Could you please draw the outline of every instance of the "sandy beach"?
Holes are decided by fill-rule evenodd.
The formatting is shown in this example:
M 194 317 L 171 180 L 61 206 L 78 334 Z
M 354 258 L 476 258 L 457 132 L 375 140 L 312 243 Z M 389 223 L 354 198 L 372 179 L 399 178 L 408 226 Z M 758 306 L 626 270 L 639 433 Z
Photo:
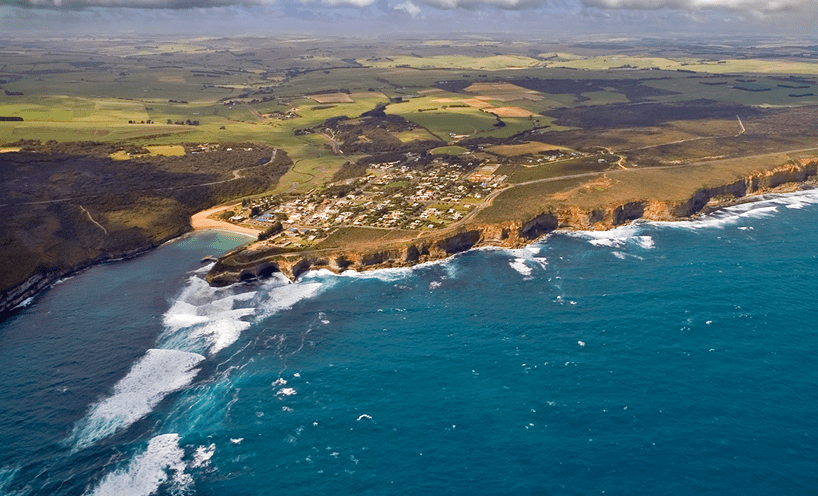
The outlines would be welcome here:
M 215 229 L 228 231 L 242 234 L 253 237 L 257 237 L 261 230 L 238 226 L 234 224 L 209 218 L 211 215 L 233 207 L 234 209 L 235 205 L 228 205 L 226 206 L 220 206 L 216 207 L 196 213 L 191 218 L 191 224 L 194 230 L 202 230 Z

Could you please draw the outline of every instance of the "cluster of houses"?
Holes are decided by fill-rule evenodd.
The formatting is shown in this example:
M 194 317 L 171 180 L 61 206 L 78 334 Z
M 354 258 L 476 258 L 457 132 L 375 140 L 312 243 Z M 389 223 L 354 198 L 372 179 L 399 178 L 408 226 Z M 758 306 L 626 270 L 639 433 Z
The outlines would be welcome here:
M 355 226 L 399 229 L 429 229 L 440 228 L 461 220 L 492 192 L 504 185 L 505 176 L 475 175 L 459 166 L 437 158 L 422 170 L 392 163 L 372 164 L 368 176 L 349 180 L 321 189 L 314 189 L 304 194 L 290 194 L 258 199 L 246 205 L 248 214 L 238 215 L 230 220 L 236 222 L 249 222 L 260 227 L 281 222 L 283 232 L 269 239 L 268 243 L 280 246 L 306 246 L 325 237 L 339 226 Z M 259 214 L 250 216 L 251 211 Z

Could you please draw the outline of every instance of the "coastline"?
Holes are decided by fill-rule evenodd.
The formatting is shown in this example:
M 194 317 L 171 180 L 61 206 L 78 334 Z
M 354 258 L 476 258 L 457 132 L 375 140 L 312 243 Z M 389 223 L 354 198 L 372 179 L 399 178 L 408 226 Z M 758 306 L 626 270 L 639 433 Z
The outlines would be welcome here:
M 758 172 L 732 183 L 697 190 L 685 201 L 668 203 L 653 199 L 636 200 L 615 205 L 597 206 L 593 209 L 565 208 L 559 211 L 544 212 L 526 221 L 512 221 L 494 224 L 470 224 L 443 235 L 434 232 L 421 234 L 417 238 L 397 240 L 377 246 L 336 248 L 284 253 L 279 251 L 249 250 L 250 243 L 221 257 L 207 275 L 208 282 L 215 287 L 268 277 L 278 271 L 293 282 L 306 271 L 326 269 L 339 274 L 347 270 L 362 272 L 390 268 L 412 267 L 419 264 L 447 259 L 459 253 L 478 248 L 522 248 L 555 231 L 610 230 L 637 221 L 680 221 L 691 220 L 731 206 L 759 200 L 762 195 L 789 193 L 817 187 L 818 162 L 811 162 L 797 167 L 781 167 Z M 221 230 L 256 238 L 259 231 L 206 218 L 214 213 L 231 207 L 223 205 L 195 213 L 190 219 L 191 225 L 156 242 L 122 253 L 105 255 L 70 269 L 34 275 L 23 283 L 5 292 L 0 299 L 0 321 L 12 315 L 25 301 L 46 290 L 56 282 L 94 265 L 132 258 L 190 232 L 198 230 Z M 604 210 L 603 221 L 589 222 Z
M 660 221 L 669 222 L 691 220 L 734 205 L 760 200 L 763 195 L 789 193 L 815 188 L 818 162 L 812 161 L 796 165 L 778 166 L 744 175 L 737 180 L 714 186 L 696 188 L 683 200 L 647 198 L 623 201 L 612 204 L 580 206 L 565 205 L 542 212 L 524 221 L 514 220 L 490 224 L 471 223 L 454 230 L 435 233 L 420 233 L 417 237 L 400 239 L 381 244 L 371 243 L 345 247 L 286 252 L 279 249 L 246 246 L 235 250 L 220 258 L 206 276 L 210 286 L 219 287 L 269 277 L 278 271 L 294 283 L 300 275 L 312 270 L 327 270 L 339 274 L 347 270 L 361 272 L 389 268 L 411 267 L 419 264 L 441 260 L 472 249 L 490 247 L 515 249 L 522 248 L 555 231 L 606 231 L 638 221 Z
M 60 281 L 91 267 L 107 263 L 111 263 L 134 258 L 192 232 L 189 228 L 184 228 L 164 238 L 125 252 L 102 255 L 79 265 L 68 269 L 54 271 L 35 274 L 23 283 L 4 292 L 0 297 L 0 323 L 25 306 L 26 301 L 36 297 Z
M 84 270 L 97 265 L 131 259 L 179 238 L 191 232 L 209 230 L 218 230 L 242 235 L 255 240 L 260 231 L 206 218 L 211 215 L 231 207 L 233 205 L 221 205 L 193 214 L 190 219 L 190 226 L 148 245 L 145 245 L 123 253 L 109 254 L 101 256 L 69 269 L 36 274 L 21 284 L 6 291 L 0 297 L 0 323 L 25 306 L 27 302 L 63 279 L 70 277 Z
M 245 235 L 256 239 L 261 230 L 253 229 L 240 226 L 231 223 L 208 218 L 212 215 L 234 207 L 234 205 L 221 205 L 193 214 L 190 220 L 191 226 L 194 231 L 205 230 L 222 230 Z
M 221 205 L 194 214 L 190 219 L 190 226 L 180 230 L 164 238 L 152 243 L 138 247 L 123 253 L 106 254 L 69 269 L 41 273 L 33 275 L 21 284 L 6 291 L 0 296 L 0 322 L 8 318 L 21 308 L 29 301 L 61 280 L 74 275 L 88 268 L 98 265 L 134 258 L 192 232 L 207 230 L 219 230 L 245 236 L 249 238 L 256 239 L 260 231 L 206 218 L 214 213 L 230 208 L 231 205 Z

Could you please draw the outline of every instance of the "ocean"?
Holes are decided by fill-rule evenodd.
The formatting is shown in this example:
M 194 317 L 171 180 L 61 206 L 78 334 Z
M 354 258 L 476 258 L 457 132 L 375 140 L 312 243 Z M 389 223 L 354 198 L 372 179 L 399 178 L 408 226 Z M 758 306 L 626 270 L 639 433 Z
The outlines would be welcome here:
M 0 495 L 418 495 L 690 495 L 810 495 L 818 492 L 818 337 L 816 315 L 818 288 L 818 191 L 812 190 L 735 206 L 697 220 L 674 223 L 637 223 L 606 232 L 555 233 L 522 250 L 484 249 L 412 268 L 338 275 L 313 271 L 292 284 L 280 277 L 215 290 L 204 283 L 203 255 L 218 255 L 246 241 L 242 236 L 208 231 L 184 237 L 135 259 L 93 267 L 53 286 L 0 325 Z

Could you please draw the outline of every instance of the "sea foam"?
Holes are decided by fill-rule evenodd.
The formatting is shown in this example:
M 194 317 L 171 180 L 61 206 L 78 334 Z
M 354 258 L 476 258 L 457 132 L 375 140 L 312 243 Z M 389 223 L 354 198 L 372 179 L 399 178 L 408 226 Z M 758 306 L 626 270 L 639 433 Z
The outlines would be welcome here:
M 538 256 L 542 250 L 542 246 L 539 242 L 524 247 L 515 249 L 505 248 L 500 250 L 515 257 L 515 259 L 509 261 L 509 265 L 516 271 L 527 278 L 530 277 L 533 271 L 533 266 L 538 266 L 544 270 L 546 270 L 548 263 L 545 257 Z
M 211 288 L 202 277 L 194 276 L 190 277 L 186 286 L 182 293 L 163 317 L 166 331 L 160 343 L 165 347 L 185 350 L 193 352 L 214 354 L 229 346 L 237 340 L 242 332 L 252 325 L 243 318 L 256 314 L 254 308 L 236 308 L 237 304 L 251 300 L 257 295 L 256 291 L 237 292 L 232 288 Z
M 113 394 L 92 406 L 87 416 L 77 423 L 68 441 L 77 449 L 82 449 L 131 425 L 151 412 L 167 394 L 187 387 L 199 371 L 198 366 L 205 358 L 204 354 L 214 355 L 237 341 L 242 333 L 256 322 L 289 308 L 301 300 L 314 296 L 326 285 L 319 283 L 304 283 L 290 284 L 284 277 L 275 278 L 253 285 L 251 291 L 244 285 L 225 288 L 211 288 L 200 275 L 192 274 L 180 295 L 163 316 L 165 330 L 158 342 L 160 349 L 151 349 L 135 363 L 129 373 L 115 385 Z
M 275 285 L 265 285 L 255 301 L 256 307 L 256 319 L 260 321 L 283 310 L 287 310 L 302 300 L 314 297 L 328 286 L 325 284 L 314 282 L 299 282 L 295 284 L 289 284 L 285 286 Z
M 672 227 L 689 229 L 720 228 L 734 224 L 745 218 L 767 218 L 778 212 L 778 207 L 784 207 L 790 209 L 801 209 L 808 205 L 818 204 L 818 189 L 808 190 L 781 194 L 761 195 L 752 201 L 724 208 L 697 219 L 684 221 L 668 222 L 654 222 L 652 224 Z
M 145 451 L 134 457 L 126 468 L 117 470 L 105 476 L 97 487 L 91 492 L 91 496 L 147 496 L 157 491 L 162 484 L 168 481 L 169 476 L 168 471 L 174 471 L 172 481 L 173 485 L 181 488 L 193 482 L 190 476 L 183 473 L 187 465 L 183 462 L 184 452 L 179 446 L 179 434 L 165 434 L 151 438 Z
M 139 360 L 133 366 L 127 375 L 114 386 L 113 394 L 94 405 L 87 416 L 77 423 L 70 439 L 75 443 L 75 449 L 82 449 L 122 429 L 126 428 L 146 415 L 168 394 L 183 388 L 189 384 L 198 372 L 197 365 L 205 359 L 202 355 L 175 350 L 151 349 Z
M 532 268 L 525 264 L 526 260 L 522 258 L 517 258 L 509 262 L 509 266 L 522 275 L 527 277 L 531 275 L 532 271 Z

